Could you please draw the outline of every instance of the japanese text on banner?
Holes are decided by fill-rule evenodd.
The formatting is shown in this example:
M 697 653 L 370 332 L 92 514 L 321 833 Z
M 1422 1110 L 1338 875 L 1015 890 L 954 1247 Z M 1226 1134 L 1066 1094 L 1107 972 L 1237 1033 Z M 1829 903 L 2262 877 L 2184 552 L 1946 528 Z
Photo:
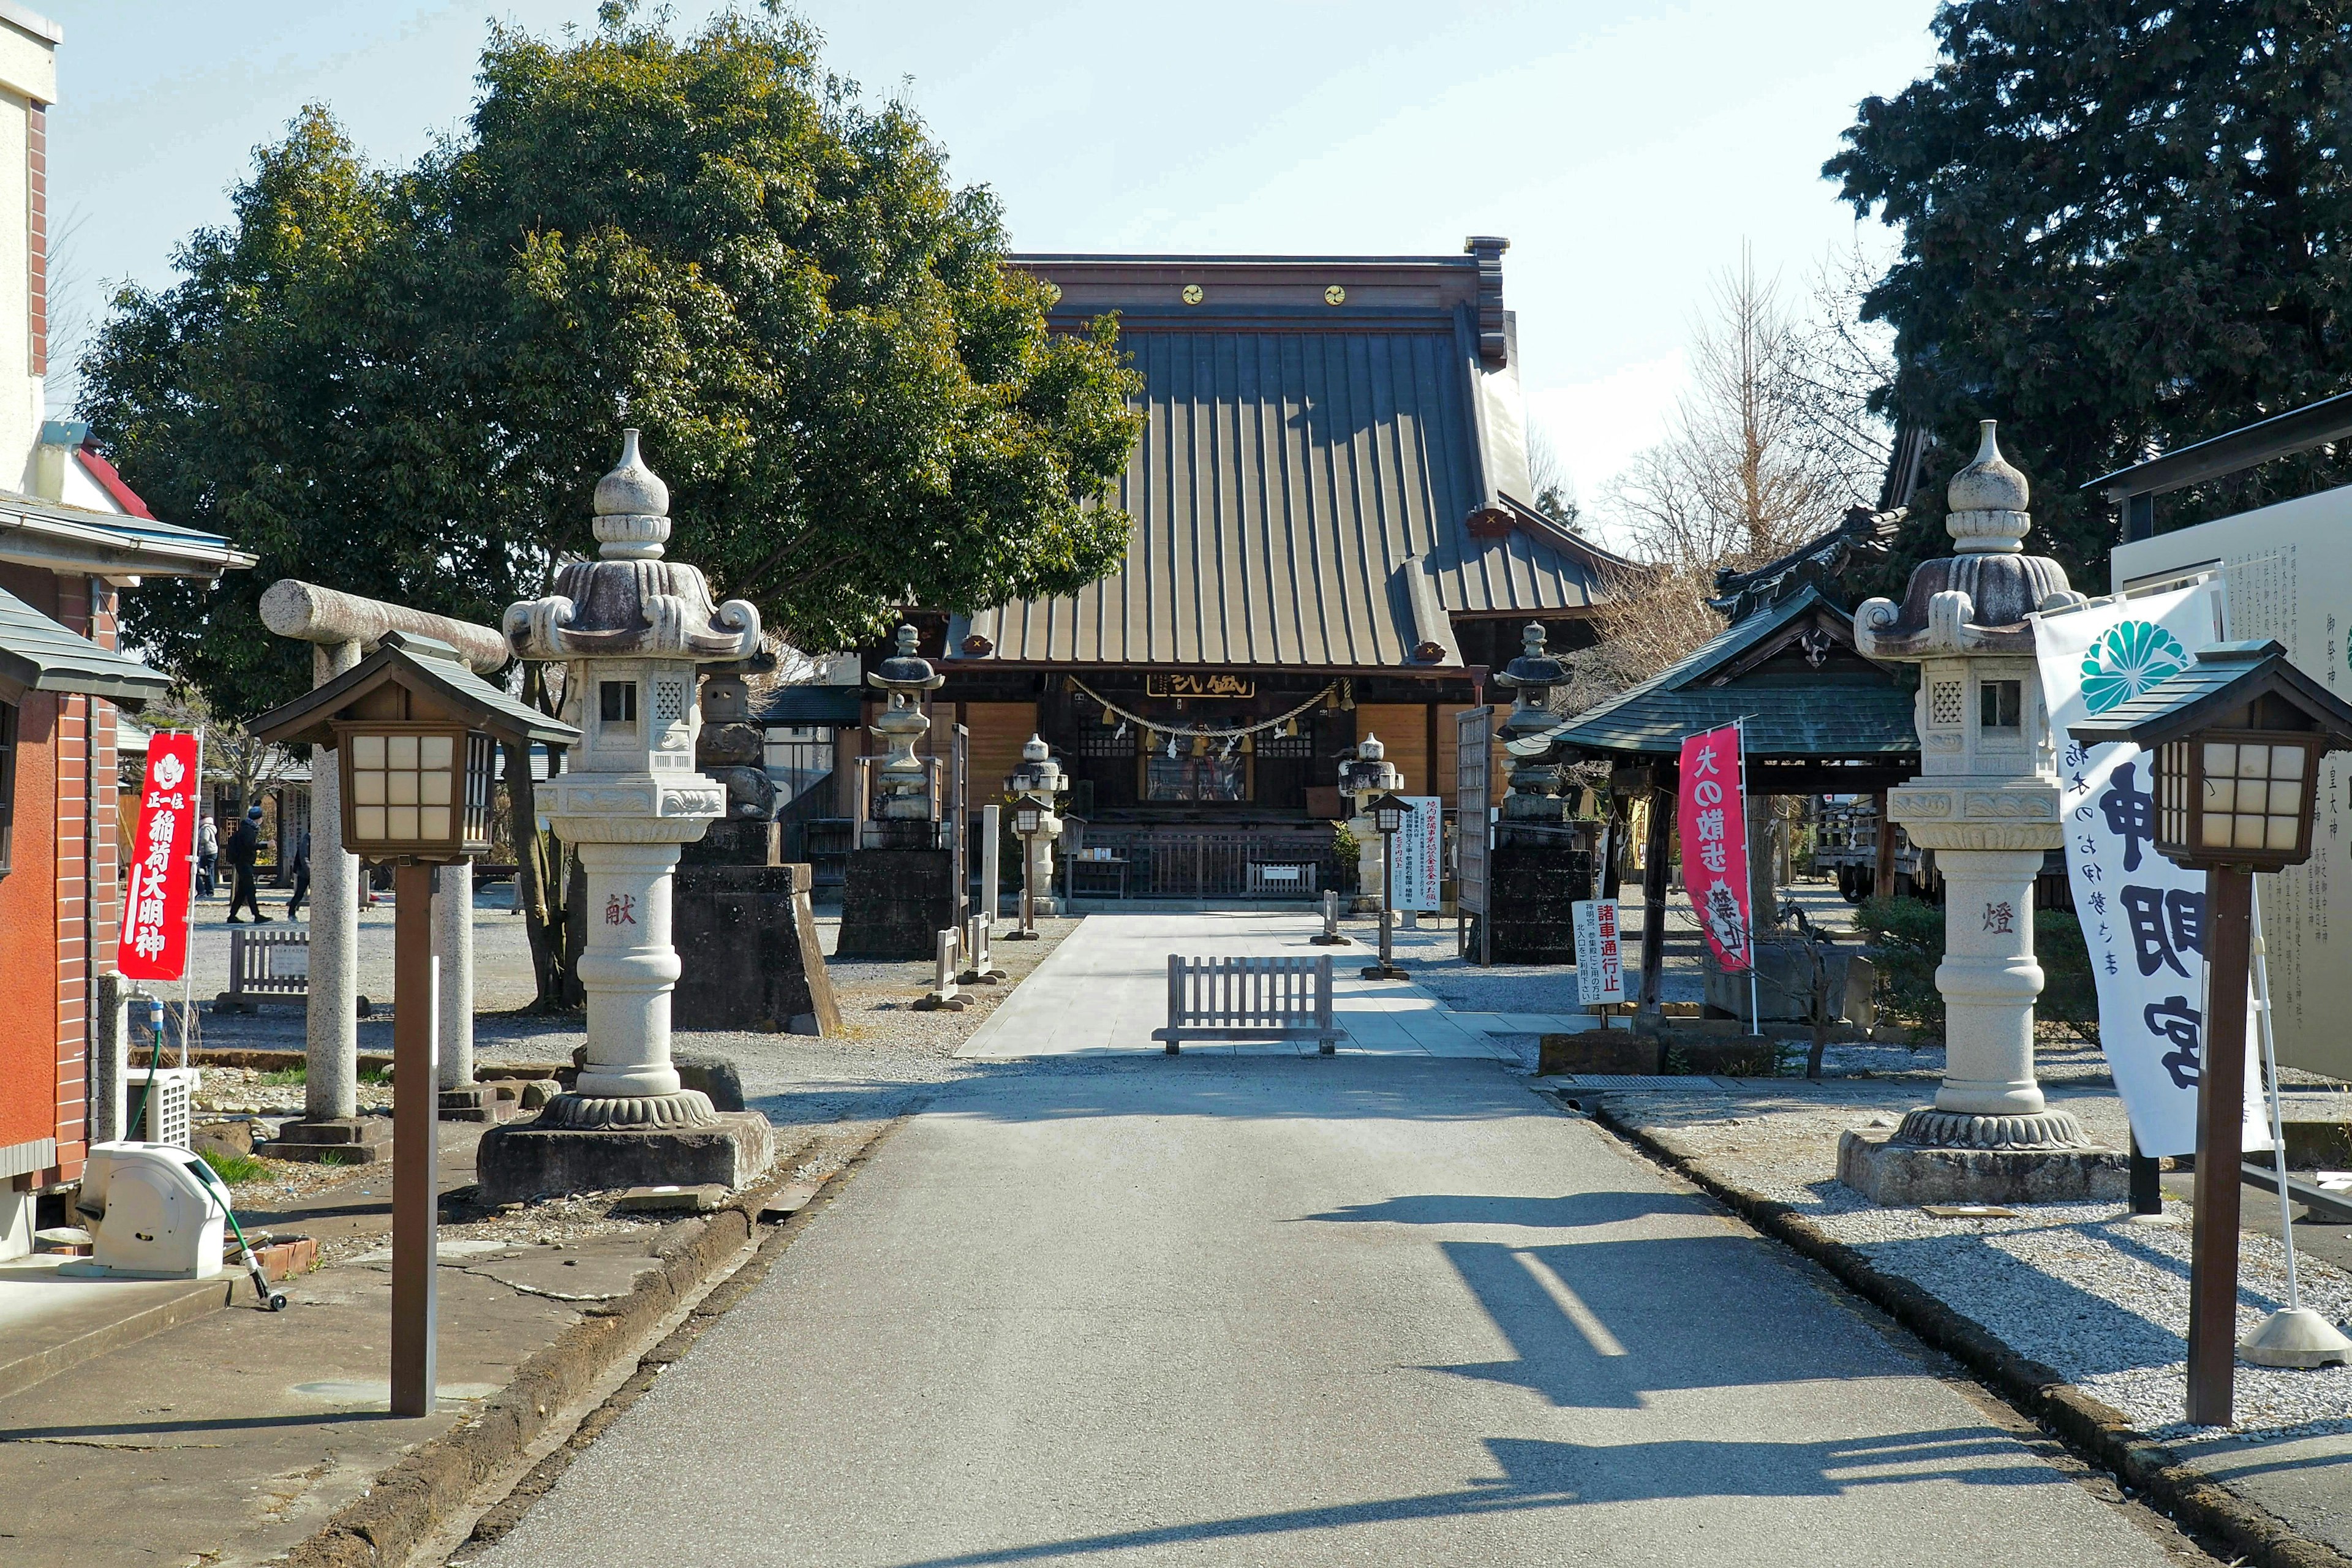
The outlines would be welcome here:
M 198 779 L 199 741 L 193 733 L 157 733 L 151 741 L 135 837 L 131 847 L 119 938 L 118 970 L 129 979 L 177 981 L 185 973 L 190 913 L 191 855 L 202 791 Z
M 2067 868 L 2098 995 L 2101 1044 L 2141 1151 L 2155 1157 L 2193 1152 L 2203 1024 L 2205 873 L 2180 868 L 2156 850 L 2153 758 L 2124 742 L 2086 746 L 2068 735 L 2069 726 L 2121 704 L 2193 662 L 2193 650 L 2215 640 L 2220 624 L 2218 582 L 2036 619 L 2036 653 L 2057 757 Z M 2259 1107 L 2261 1074 L 2250 1070 L 2249 1146 L 2269 1146 Z
M 1685 886 L 1707 942 L 1723 971 L 1740 972 L 1749 967 L 1751 927 L 1739 729 L 1735 725 L 1687 737 L 1681 747 L 1677 825 L 1681 834 Z

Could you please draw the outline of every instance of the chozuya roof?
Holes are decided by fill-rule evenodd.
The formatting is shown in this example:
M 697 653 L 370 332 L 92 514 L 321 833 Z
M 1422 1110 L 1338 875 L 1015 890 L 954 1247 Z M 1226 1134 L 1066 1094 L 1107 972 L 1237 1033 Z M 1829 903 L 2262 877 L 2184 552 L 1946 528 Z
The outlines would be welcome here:
M 951 616 L 943 668 L 983 662 L 1456 669 L 1463 664 L 1450 626 L 1453 616 L 1576 614 L 1608 599 L 1612 576 L 1643 569 L 1559 526 L 1533 506 L 1511 320 L 1501 305 L 1501 239 L 1472 238 L 1460 258 L 1214 258 L 1033 256 L 1013 260 L 1061 289 L 1053 323 L 1069 329 L 1114 310 L 1142 387 L 1146 427 L 1114 497 L 1135 521 L 1123 569 L 1076 595 Z
M 168 690 L 169 679 L 134 658 L 102 647 L 59 624 L 13 595 L 0 590 L 0 700 L 18 703 L 28 691 L 79 692 L 105 697 L 134 711 Z
M 1557 746 L 1591 753 L 1674 754 L 1687 735 L 1739 721 L 1747 725 L 1747 748 L 1750 755 L 1827 760 L 1893 757 L 1917 752 L 1911 699 L 1884 669 L 1873 669 L 1854 656 L 1846 616 L 1810 583 L 1786 599 L 1733 626 L 1665 670 L 1558 726 L 1507 744 L 1514 754 L 1538 755 Z
M 501 626 L 518 656 L 530 660 L 568 661 L 594 657 L 654 657 L 709 663 L 750 658 L 762 650 L 757 607 L 740 599 L 716 605 L 699 568 L 661 559 L 669 531 L 667 486 L 640 459 L 637 429 L 625 429 L 621 460 L 595 487 L 593 531 L 600 542 L 600 560 L 566 564 L 558 574 L 553 595 L 508 606 Z
M 258 740 L 282 744 L 334 744 L 331 716 L 375 687 L 394 681 L 420 689 L 477 728 L 487 730 L 502 740 L 541 742 L 567 745 L 578 742 L 581 731 L 529 706 L 474 674 L 455 647 L 434 639 L 395 631 L 384 633 L 377 649 L 352 668 L 310 692 L 257 718 L 248 728 Z

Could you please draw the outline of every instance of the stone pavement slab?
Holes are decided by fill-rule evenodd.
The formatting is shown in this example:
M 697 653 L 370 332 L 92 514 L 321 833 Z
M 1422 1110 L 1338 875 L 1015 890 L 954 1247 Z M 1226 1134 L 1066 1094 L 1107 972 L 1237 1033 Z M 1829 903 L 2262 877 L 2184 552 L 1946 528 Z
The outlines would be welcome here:
M 58 1272 L 66 1258 L 58 1255 L 34 1255 L 0 1265 L 0 1399 L 88 1360 L 222 1308 L 246 1277 L 240 1272 L 205 1280 L 139 1280 L 72 1278 Z
M 2149 1568 L 2168 1559 L 2140 1520 L 2064 1476 L 1797 1261 L 1496 1063 L 1392 1057 L 1330 1059 L 1185 1058 L 1038 1062 L 946 1087 L 814 1217 L 790 1257 L 626 1411 L 501 1542 L 474 1560 L 493 1568 L 630 1568 L 673 1560 L 703 1565 L 1303 1564 L 1669 1563 L 1963 1565 L 2011 1561 Z
M 1335 957 L 1335 1010 L 1344 1031 L 1341 1053 L 1517 1061 L 1519 1054 L 1507 1043 L 1456 1018 L 1437 996 L 1411 983 L 1364 981 L 1357 973 L 1372 956 L 1362 945 L 1328 950 L 1312 944 L 1321 922 L 1312 916 L 1284 912 L 1092 914 L 966 1043 L 960 1057 L 990 1059 L 1163 1050 L 1150 1034 L 1166 1024 L 1166 964 L 1171 953 L 1197 957 L 1314 955 L 1328 952 Z M 1186 1043 L 1187 1055 L 1314 1054 L 1314 1046 Z

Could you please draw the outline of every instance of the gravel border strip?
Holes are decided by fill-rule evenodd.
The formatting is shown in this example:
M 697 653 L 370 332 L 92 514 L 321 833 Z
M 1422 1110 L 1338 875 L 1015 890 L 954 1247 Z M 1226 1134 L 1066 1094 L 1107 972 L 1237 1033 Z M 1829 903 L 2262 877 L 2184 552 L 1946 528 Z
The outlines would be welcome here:
M 802 1211 L 762 1239 L 758 1215 L 764 1205 L 792 1183 L 790 1162 L 779 1157 L 763 1177 L 715 1211 L 674 1223 L 656 1245 L 660 1266 L 641 1275 L 631 1294 L 618 1301 L 591 1304 L 580 1320 L 525 1362 L 509 1383 L 464 1422 L 412 1450 L 280 1560 L 288 1568 L 397 1568 L 429 1545 L 536 1443 L 545 1440 L 606 1381 L 625 1355 L 667 1320 L 682 1315 L 687 1321 L 639 1358 L 639 1370 L 718 1297 L 712 1316 L 740 1298 L 713 1280 L 758 1244 L 754 1256 L 782 1249 L 898 1121 L 893 1121 L 860 1147 Z M 584 1414 L 592 1421 L 602 1406 L 590 1406 Z
M 1731 1185 L 1613 1113 L 1606 1096 L 1581 1096 L 1564 1089 L 1545 1089 L 1579 1108 L 1590 1103 L 1591 1119 L 1713 1196 L 1752 1226 L 1810 1258 L 1923 1340 L 1958 1360 L 2024 1415 L 2039 1421 L 2175 1517 L 2177 1522 L 2222 1546 L 2254 1568 L 2352 1568 L 2352 1558 L 2296 1532 L 2286 1523 L 2181 1462 L 2172 1449 L 2140 1434 L 2122 1413 L 2062 1378 L 2050 1367 L 2019 1355 L 1989 1331 L 1911 1280 L 1882 1271 L 1854 1247 L 1832 1238 L 1794 1206 Z

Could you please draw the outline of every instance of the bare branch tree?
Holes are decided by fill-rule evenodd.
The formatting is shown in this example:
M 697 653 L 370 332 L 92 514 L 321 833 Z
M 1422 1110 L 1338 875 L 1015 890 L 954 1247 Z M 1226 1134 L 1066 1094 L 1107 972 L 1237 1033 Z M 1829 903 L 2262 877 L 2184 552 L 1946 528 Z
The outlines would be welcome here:
M 1529 473 L 1536 508 L 1552 520 L 1573 531 L 1583 511 L 1573 479 L 1548 428 L 1530 420 L 1527 430 Z
M 1691 389 L 1678 401 L 1666 439 L 1637 455 L 1611 485 L 1606 500 L 1650 574 L 1612 584 L 1613 605 L 1599 620 L 1601 645 L 1580 658 L 1579 675 L 1598 694 L 1652 677 L 1722 630 L 1722 620 L 1706 605 L 1717 570 L 1745 570 L 1779 556 L 1836 525 L 1850 506 L 1875 495 L 1889 447 L 1888 432 L 1869 407 L 1869 394 L 1889 379 L 1886 343 L 1859 319 L 1859 301 L 1872 268 L 1858 244 L 1851 256 L 1826 258 L 1809 291 L 1809 310 L 1801 313 L 1783 303 L 1776 283 L 1758 277 L 1748 247 L 1712 288 L 1709 312 L 1694 328 Z

